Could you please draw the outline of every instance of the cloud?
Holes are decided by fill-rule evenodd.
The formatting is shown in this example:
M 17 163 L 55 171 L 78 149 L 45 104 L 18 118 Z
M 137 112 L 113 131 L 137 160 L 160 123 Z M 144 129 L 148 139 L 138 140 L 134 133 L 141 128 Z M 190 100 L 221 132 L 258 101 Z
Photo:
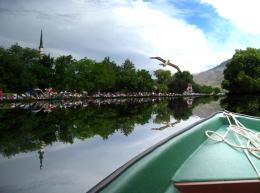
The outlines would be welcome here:
M 208 64 L 216 63 L 216 61 L 222 54 L 221 52 L 215 53 L 203 31 L 194 25 L 187 24 L 184 20 L 170 16 L 156 7 L 156 8 L 148 3 L 139 2 L 135 3 L 132 3 L 131 7 L 119 7 L 113 11 L 116 13 L 116 18 L 121 18 L 116 22 L 119 22 L 123 28 L 128 28 L 128 32 L 135 34 L 141 42 L 139 46 L 134 49 L 138 52 L 148 56 L 155 55 L 159 55 L 166 58 L 170 58 L 175 63 L 180 66 L 181 69 L 185 70 L 196 71 L 201 70 L 206 68 Z M 172 9 L 172 15 L 174 15 L 174 9 Z M 176 11 L 176 15 L 180 12 Z M 223 61 L 223 58 L 219 59 Z
M 218 15 L 221 20 L 218 20 L 219 23 L 216 23 L 216 28 L 212 32 L 211 41 L 212 46 L 214 43 L 216 48 L 222 49 L 225 53 L 230 53 L 230 58 L 235 49 L 244 49 L 248 47 L 254 47 L 259 48 L 260 42 L 260 21 L 256 18 L 260 18 L 260 13 L 258 9 L 260 2 L 256 0 L 246 0 L 248 1 L 242 0 L 238 1 L 232 0 L 227 1 L 221 0 L 216 1 L 210 0 L 201 0 L 201 3 L 207 4 L 211 6 L 216 10 Z M 219 37 L 224 38 L 223 40 L 216 38 L 214 41 L 214 37 Z
M 201 0 L 202 3 L 207 3 L 214 7 L 220 16 L 228 20 L 233 23 L 236 27 L 245 32 L 251 33 L 254 34 L 260 34 L 260 22 L 258 18 L 260 17 L 259 6 L 260 8 L 260 1 L 256 0 L 227 0 L 229 1 L 223 0 L 217 0 L 219 1 L 211 0 Z
M 204 70 L 210 65 L 217 64 L 230 57 L 230 52 L 223 51 L 215 39 L 216 35 L 205 35 L 202 29 L 193 24 L 190 24 L 182 18 L 183 12 L 167 0 L 157 0 L 152 2 L 142 1 L 119 0 L 113 1 L 101 0 L 97 1 L 83 0 L 52 1 L 48 0 L 44 1 L 30 1 L 20 0 L 13 4 L 12 1 L 0 4 L 0 21 L 2 25 L 0 31 L 0 38 L 18 40 L 32 46 L 38 48 L 40 29 L 43 28 L 44 45 L 46 52 L 62 53 L 74 53 L 80 57 L 88 57 L 100 60 L 107 56 L 109 56 L 118 63 L 122 63 L 124 59 L 129 58 L 135 63 L 137 68 L 142 68 L 153 71 L 159 68 L 158 62 L 149 60 L 150 56 L 158 55 L 169 59 L 183 70 L 188 70 L 192 72 L 198 72 Z M 168 68 L 174 72 L 176 70 Z

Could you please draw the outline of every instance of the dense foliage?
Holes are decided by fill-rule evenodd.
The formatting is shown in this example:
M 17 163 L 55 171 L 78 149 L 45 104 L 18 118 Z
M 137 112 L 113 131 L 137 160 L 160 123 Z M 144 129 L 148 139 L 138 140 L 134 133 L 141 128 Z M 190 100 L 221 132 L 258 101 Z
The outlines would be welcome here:
M 252 48 L 248 48 L 245 50 L 237 50 L 232 58 L 227 64 L 227 66 L 224 72 L 224 80 L 222 84 L 223 88 L 228 90 L 231 94 L 234 93 L 260 93 L 260 50 L 258 49 Z
M 37 50 L 27 48 L 23 48 L 16 44 L 7 49 L 0 48 L 0 87 L 6 92 L 22 92 L 29 91 L 34 88 L 40 88 L 42 89 L 52 87 L 59 91 L 65 89 L 70 90 L 94 92 L 101 91 L 151 91 L 153 88 L 153 79 L 147 70 L 136 70 L 133 63 L 127 59 L 125 61 L 122 65 L 117 65 L 107 57 L 101 62 L 96 62 L 95 60 L 84 58 L 77 61 L 70 56 L 61 56 L 55 59 L 49 55 L 40 56 Z
M 65 89 L 71 91 L 86 91 L 90 93 L 100 92 L 116 92 L 120 91 L 127 92 L 145 92 L 149 91 L 162 92 L 182 93 L 186 90 L 188 83 L 192 83 L 195 92 L 207 93 L 218 92 L 219 91 L 207 86 L 201 86 L 194 83 L 193 77 L 188 71 L 178 72 L 172 75 L 170 71 L 161 69 L 154 72 L 156 80 L 153 80 L 151 74 L 146 70 L 142 69 L 140 70 L 136 69 L 134 64 L 127 58 L 121 65 L 118 65 L 108 57 L 99 62 L 88 58 L 84 58 L 79 60 L 74 59 L 71 55 L 54 58 L 49 55 L 40 55 L 38 51 L 34 49 L 20 47 L 17 43 L 6 49 L 0 47 L 0 89 L 4 90 L 4 92 L 15 92 L 20 93 L 30 91 L 33 89 L 38 88 L 43 89 L 51 87 L 58 91 L 64 91 Z

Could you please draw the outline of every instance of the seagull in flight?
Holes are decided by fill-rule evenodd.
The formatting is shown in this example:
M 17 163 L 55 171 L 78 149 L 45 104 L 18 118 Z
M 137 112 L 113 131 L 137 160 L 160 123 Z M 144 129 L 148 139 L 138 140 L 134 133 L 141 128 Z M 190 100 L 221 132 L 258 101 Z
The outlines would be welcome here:
M 161 65 L 164 67 L 166 67 L 168 65 L 173 67 L 179 72 L 181 72 L 180 68 L 176 65 L 171 63 L 170 60 L 165 60 L 160 57 L 150 57 L 150 59 L 156 59 L 162 62 L 163 63 L 158 64 Z

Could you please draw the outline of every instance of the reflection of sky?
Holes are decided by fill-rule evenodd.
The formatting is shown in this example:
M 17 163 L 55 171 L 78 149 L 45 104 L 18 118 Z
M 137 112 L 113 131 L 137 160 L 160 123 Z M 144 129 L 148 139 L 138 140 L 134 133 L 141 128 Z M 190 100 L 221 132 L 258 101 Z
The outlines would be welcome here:
M 147 124 L 141 125 L 135 125 L 134 131 L 126 137 L 120 132 L 115 133 L 105 140 L 98 136 L 88 139 L 84 141 L 80 140 L 75 140 L 73 144 L 54 143 L 52 146 L 45 147 L 42 171 L 40 168 L 40 164 L 38 152 L 22 153 L 8 159 L 0 156 L 0 192 L 38 193 L 77 192 L 85 192 L 109 174 L 135 156 L 154 144 L 160 141 L 180 129 L 186 127 L 190 124 L 199 120 L 200 118 L 196 116 L 191 116 L 188 120 L 180 122 L 172 127 L 167 128 L 161 131 L 150 129 L 163 126 L 163 124 L 157 124 L 153 123 L 153 117 Z M 175 122 L 175 118 L 171 118 L 171 122 Z

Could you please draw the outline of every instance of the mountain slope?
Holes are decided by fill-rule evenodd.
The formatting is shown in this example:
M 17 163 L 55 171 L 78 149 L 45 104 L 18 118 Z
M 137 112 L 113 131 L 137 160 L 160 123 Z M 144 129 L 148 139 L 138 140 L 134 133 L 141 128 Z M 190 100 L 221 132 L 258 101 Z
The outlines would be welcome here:
M 199 84 L 204 85 L 214 86 L 221 87 L 221 82 L 223 81 L 224 77 L 224 76 L 223 72 L 225 68 L 228 61 L 228 60 L 221 63 L 221 64 L 213 68 L 203 72 L 198 73 L 193 75 L 194 78 L 193 78 L 195 82 Z

